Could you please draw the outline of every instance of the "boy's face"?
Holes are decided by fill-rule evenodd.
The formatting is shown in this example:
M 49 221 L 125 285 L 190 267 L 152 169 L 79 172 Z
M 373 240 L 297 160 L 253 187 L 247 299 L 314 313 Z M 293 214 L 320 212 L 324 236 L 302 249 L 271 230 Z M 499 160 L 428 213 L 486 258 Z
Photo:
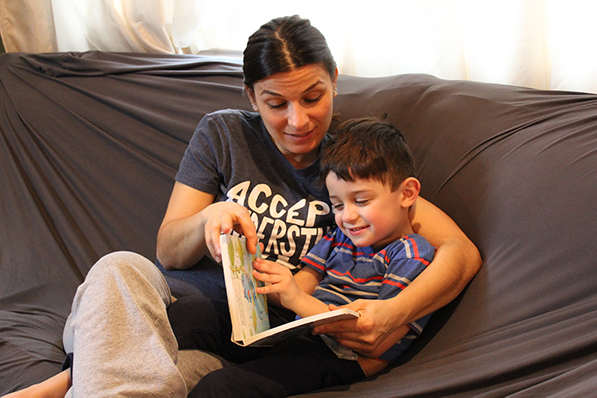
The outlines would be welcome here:
M 392 192 L 391 188 L 376 180 L 357 179 L 353 182 L 340 179 L 331 171 L 326 178 L 326 182 L 337 224 L 344 234 L 351 239 L 354 244 L 359 247 L 373 246 L 382 247 L 394 241 L 411 232 L 408 216 L 408 209 L 402 206 L 404 184 L 398 189 Z

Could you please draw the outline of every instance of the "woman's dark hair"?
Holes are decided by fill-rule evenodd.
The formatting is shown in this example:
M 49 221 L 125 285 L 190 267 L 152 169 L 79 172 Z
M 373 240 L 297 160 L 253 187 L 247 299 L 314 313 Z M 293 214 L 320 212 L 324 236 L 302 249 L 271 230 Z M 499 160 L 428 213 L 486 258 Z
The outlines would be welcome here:
M 310 20 L 294 16 L 276 18 L 263 25 L 253 34 L 249 38 L 243 54 L 243 65 L 244 83 L 251 91 L 255 83 L 274 74 L 286 72 L 308 65 L 318 63 L 323 65 L 333 79 L 335 75 L 336 64 L 324 37 L 318 29 L 311 25 Z
M 393 191 L 399 188 L 400 184 L 408 177 L 415 177 L 415 168 L 412 154 L 405 141 L 403 134 L 391 124 L 376 118 L 361 118 L 349 120 L 341 124 L 325 145 L 321 159 L 321 176 L 324 180 L 330 172 L 334 172 L 340 179 L 353 182 L 357 179 L 368 179 L 377 180 L 390 187 Z

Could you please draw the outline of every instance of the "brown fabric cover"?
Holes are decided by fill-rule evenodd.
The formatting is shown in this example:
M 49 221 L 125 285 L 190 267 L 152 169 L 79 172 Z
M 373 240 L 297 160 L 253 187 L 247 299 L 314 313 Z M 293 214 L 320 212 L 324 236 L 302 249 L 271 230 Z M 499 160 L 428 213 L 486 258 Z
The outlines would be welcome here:
M 414 153 L 423 187 L 422 195 L 450 214 L 481 250 L 485 265 L 460 299 L 437 313 L 407 358 L 380 376 L 348 387 L 310 394 L 314 396 L 420 396 L 591 395 L 597 386 L 597 279 L 595 275 L 595 236 L 597 221 L 597 95 L 535 90 L 516 87 L 439 79 L 425 75 L 403 75 L 372 79 L 340 76 L 336 109 L 341 120 L 356 116 L 385 115 L 403 131 Z M 0 56 L 0 187 L 0 394 L 32 384 L 58 372 L 64 355 L 61 342 L 62 327 L 76 288 L 97 258 L 114 250 L 132 250 L 154 260 L 156 231 L 163 216 L 178 164 L 196 125 L 205 113 L 222 108 L 250 108 L 242 93 L 242 77 L 239 62 L 225 58 L 193 56 L 123 54 L 92 52 L 36 55 L 8 54 Z

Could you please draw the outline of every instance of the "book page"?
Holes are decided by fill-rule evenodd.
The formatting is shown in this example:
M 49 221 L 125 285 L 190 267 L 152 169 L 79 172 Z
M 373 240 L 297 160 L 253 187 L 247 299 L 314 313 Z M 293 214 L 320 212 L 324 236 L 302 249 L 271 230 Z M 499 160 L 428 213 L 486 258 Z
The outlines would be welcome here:
M 246 237 L 223 233 L 220 238 L 222 253 L 222 264 L 224 272 L 227 294 L 233 329 L 233 340 L 243 340 L 270 328 L 267 307 L 267 299 L 265 295 L 255 293 L 255 289 L 260 282 L 254 278 L 252 273 L 253 269 L 252 264 L 255 256 L 250 254 L 246 248 Z
M 222 253 L 222 263 L 232 324 L 232 341 L 243 346 L 270 346 L 283 339 L 309 332 L 316 325 L 359 317 L 358 313 L 347 308 L 343 308 L 296 320 L 271 329 L 269 322 L 266 296 L 255 292 L 255 288 L 261 283 L 253 277 L 253 268 L 252 263 L 255 257 L 247 251 L 245 237 L 231 234 L 222 234 L 220 238 Z
M 357 318 L 361 315 L 357 312 L 347 308 L 341 308 L 336 310 L 327 312 L 296 320 L 268 330 L 243 340 L 235 343 L 244 346 L 252 346 L 256 347 L 263 346 L 271 346 L 284 339 L 297 336 L 308 333 L 316 326 L 332 322 Z

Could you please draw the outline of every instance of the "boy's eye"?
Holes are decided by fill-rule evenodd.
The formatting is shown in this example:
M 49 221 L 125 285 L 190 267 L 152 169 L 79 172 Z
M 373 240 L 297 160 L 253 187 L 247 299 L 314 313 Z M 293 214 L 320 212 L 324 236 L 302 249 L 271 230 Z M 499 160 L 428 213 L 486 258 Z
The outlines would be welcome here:
M 359 205 L 363 206 L 361 205 L 365 205 L 370 201 L 367 199 L 362 199 L 360 200 L 355 200 L 355 204 Z
M 332 209 L 334 212 L 342 210 L 343 206 L 344 205 L 340 203 L 338 204 L 334 204 L 332 205 Z

